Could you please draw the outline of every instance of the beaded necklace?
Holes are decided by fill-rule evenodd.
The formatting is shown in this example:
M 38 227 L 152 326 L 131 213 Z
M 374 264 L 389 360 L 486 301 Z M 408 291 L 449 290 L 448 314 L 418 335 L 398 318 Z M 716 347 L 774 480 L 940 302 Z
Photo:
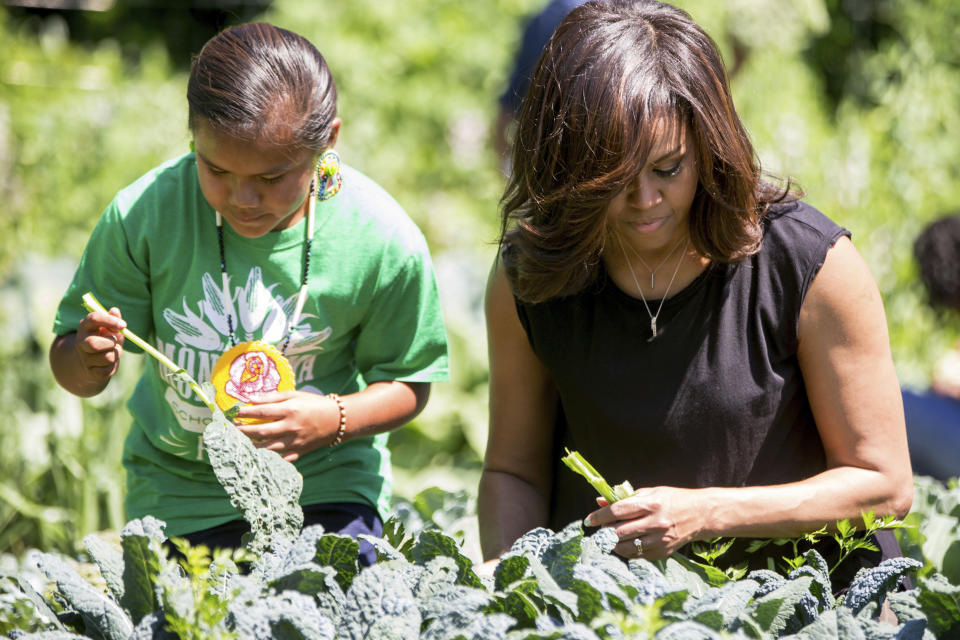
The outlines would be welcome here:
M 289 317 L 280 352 L 284 356 L 291 338 L 292 332 L 298 321 L 306 299 L 308 287 L 309 267 L 314 231 L 315 191 L 316 183 L 312 181 L 308 196 L 306 234 L 302 271 L 301 284 L 293 314 Z M 229 306 L 228 302 L 231 298 L 229 290 L 224 244 L 222 217 L 217 210 L 216 219 L 223 293 L 225 305 Z M 229 332 L 228 337 L 232 348 L 237 346 L 232 314 L 228 313 L 227 320 Z

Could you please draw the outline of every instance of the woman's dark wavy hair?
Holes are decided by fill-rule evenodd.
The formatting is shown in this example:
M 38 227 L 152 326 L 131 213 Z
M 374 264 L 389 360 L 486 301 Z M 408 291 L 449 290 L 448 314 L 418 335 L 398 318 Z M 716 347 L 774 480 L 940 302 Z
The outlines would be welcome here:
M 927 225 L 915 240 L 913 248 L 914 256 L 919 268 L 920 278 L 925 288 L 931 306 L 940 310 L 952 309 L 960 312 L 960 212 L 942 217 Z
M 761 240 L 761 220 L 769 205 L 792 197 L 790 183 L 780 187 L 763 180 L 752 144 L 734 108 L 722 59 L 713 40 L 682 10 L 653 0 L 593 0 L 573 10 L 557 29 L 542 54 L 522 108 L 512 154 L 513 171 L 502 200 L 501 244 L 510 243 L 508 273 L 515 296 L 532 303 L 580 292 L 595 280 L 606 235 L 605 206 L 645 167 L 652 143 L 651 134 L 665 115 L 670 123 L 688 126 L 695 142 L 699 186 L 689 217 L 691 242 L 700 254 L 718 262 L 736 262 L 758 251 Z
M 217 129 L 243 139 L 252 139 L 265 134 L 287 136 L 277 143 L 288 143 L 320 153 L 327 147 L 332 133 L 331 124 L 336 115 L 337 92 L 329 68 L 319 51 L 305 38 L 288 30 L 265 23 L 249 23 L 226 29 L 209 40 L 193 60 L 187 88 L 188 126 L 192 132 L 201 117 Z M 277 121 L 281 115 L 293 116 L 289 122 Z

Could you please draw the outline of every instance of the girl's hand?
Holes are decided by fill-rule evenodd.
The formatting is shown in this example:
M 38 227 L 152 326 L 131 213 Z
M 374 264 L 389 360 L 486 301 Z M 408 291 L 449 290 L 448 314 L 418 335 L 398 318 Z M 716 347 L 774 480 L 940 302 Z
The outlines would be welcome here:
M 665 558 L 696 537 L 703 529 L 702 518 L 704 511 L 702 493 L 696 490 L 667 487 L 651 487 L 637 490 L 632 496 L 611 505 L 601 497 L 597 499 L 600 509 L 589 514 L 585 520 L 585 525 L 598 527 L 613 526 L 621 541 L 613 550 L 624 558 L 641 557 L 652 560 Z
M 334 400 L 320 394 L 294 390 L 261 394 L 256 403 L 240 407 L 237 418 L 253 418 L 269 421 L 261 424 L 238 424 L 237 428 L 251 439 L 255 446 L 275 451 L 290 463 L 309 452 L 331 443 L 337 435 L 340 417 L 338 406 Z
M 107 314 L 100 311 L 91 312 L 81 320 L 78 326 L 74 347 L 82 367 L 91 380 L 100 382 L 108 380 L 116 373 L 123 352 L 124 338 L 121 332 L 126 326 L 118 308 L 112 307 Z

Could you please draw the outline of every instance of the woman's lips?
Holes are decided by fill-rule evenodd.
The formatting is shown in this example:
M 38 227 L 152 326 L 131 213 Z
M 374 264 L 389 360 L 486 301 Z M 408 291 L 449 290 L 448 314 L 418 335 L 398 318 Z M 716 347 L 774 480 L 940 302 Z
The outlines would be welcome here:
M 660 218 L 648 221 L 637 220 L 630 223 L 635 230 L 641 233 L 651 233 L 659 229 L 664 222 L 665 218 Z

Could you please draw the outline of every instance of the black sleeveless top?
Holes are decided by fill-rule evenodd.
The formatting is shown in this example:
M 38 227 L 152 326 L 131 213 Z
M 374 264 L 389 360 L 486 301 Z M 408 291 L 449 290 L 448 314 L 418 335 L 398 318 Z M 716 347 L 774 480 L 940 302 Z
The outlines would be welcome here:
M 825 470 L 825 453 L 812 415 L 797 358 L 799 312 L 805 296 L 828 251 L 846 231 L 809 205 L 797 201 L 777 208 L 764 219 L 761 251 L 735 265 L 713 264 L 693 282 L 664 303 L 657 322 L 658 336 L 652 341 L 649 317 L 643 302 L 622 292 L 601 268 L 597 282 L 583 293 L 536 304 L 517 303 L 517 310 L 535 353 L 548 369 L 558 389 L 561 407 L 554 439 L 554 464 L 549 526 L 556 530 L 596 509 L 595 492 L 586 481 L 559 462 L 564 447 L 580 452 L 612 484 L 628 480 L 636 487 L 665 485 L 688 488 L 731 487 L 786 483 L 809 477 Z M 661 303 L 647 300 L 652 311 Z

